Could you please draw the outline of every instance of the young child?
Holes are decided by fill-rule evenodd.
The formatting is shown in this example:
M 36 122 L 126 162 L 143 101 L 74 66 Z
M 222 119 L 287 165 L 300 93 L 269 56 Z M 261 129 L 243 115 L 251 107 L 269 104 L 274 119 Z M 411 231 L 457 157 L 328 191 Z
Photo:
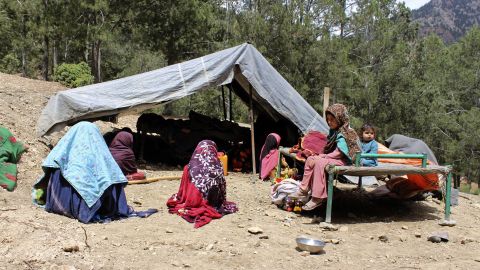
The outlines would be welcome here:
M 379 153 L 378 152 L 378 144 L 375 139 L 375 135 L 376 133 L 375 128 L 370 124 L 366 123 L 361 127 L 359 136 L 361 139 L 362 149 L 362 153 L 375 154 Z M 378 165 L 377 160 L 376 158 L 362 158 L 361 160 L 361 164 L 362 166 L 371 167 L 376 166 Z

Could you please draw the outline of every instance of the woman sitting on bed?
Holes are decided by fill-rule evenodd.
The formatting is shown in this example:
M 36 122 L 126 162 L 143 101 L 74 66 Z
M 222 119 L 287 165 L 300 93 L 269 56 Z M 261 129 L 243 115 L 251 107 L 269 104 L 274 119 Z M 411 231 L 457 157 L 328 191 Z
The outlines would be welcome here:
M 322 205 L 323 201 L 327 198 L 326 183 L 326 175 L 325 168 L 329 165 L 345 165 L 350 164 L 354 161 L 355 153 L 360 151 L 360 143 L 358 135 L 349 125 L 349 118 L 346 107 L 341 104 L 333 104 L 326 109 L 326 117 L 327 123 L 330 128 L 328 137 L 328 141 L 325 147 L 324 154 L 314 155 L 308 157 L 305 164 L 304 175 L 299 190 L 290 197 L 298 197 L 307 196 L 311 190 L 311 198 L 309 202 L 302 207 L 303 210 L 310 211 Z

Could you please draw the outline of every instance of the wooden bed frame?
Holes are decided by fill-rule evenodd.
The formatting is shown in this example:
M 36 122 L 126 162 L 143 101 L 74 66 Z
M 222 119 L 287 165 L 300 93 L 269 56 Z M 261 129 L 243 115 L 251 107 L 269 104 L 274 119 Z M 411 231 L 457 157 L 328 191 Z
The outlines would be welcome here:
M 325 222 L 331 223 L 331 219 L 333 199 L 333 190 L 334 180 L 337 175 L 342 175 L 359 176 L 358 187 L 362 186 L 361 176 L 373 176 L 388 175 L 392 174 L 396 175 L 415 174 L 442 174 L 446 176 L 445 199 L 445 216 L 444 223 L 450 223 L 450 205 L 452 174 L 452 170 L 451 166 L 445 166 L 427 165 L 427 158 L 426 154 L 361 154 L 359 151 L 356 155 L 356 164 L 353 166 L 339 166 L 331 165 L 326 168 L 326 172 L 328 173 L 327 204 Z M 360 160 L 361 158 L 418 159 L 422 159 L 422 167 L 417 166 L 398 164 L 387 164 L 383 163 L 378 166 L 372 167 L 360 167 Z M 295 158 L 297 154 L 288 152 L 290 148 L 283 147 L 279 147 L 279 159 L 277 167 L 277 177 L 280 177 L 281 165 L 281 160 L 282 156 L 286 156 L 293 158 L 294 162 L 303 162 Z

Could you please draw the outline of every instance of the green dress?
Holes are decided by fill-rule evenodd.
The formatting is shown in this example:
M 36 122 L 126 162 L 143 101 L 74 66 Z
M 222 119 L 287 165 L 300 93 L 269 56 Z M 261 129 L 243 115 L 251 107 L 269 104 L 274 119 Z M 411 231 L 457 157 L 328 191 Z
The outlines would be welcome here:
M 17 181 L 17 168 L 16 164 L 20 159 L 21 155 L 25 150 L 24 144 L 16 140 L 16 139 L 8 129 L 0 125 L 0 186 L 8 190 L 8 191 L 12 191 L 15 189 Z

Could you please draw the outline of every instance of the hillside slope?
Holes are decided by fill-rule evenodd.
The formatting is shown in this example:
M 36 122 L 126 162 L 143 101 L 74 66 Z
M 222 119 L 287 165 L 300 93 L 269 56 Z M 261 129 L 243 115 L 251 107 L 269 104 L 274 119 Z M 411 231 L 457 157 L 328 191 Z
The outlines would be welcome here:
M 441 37 L 446 43 L 451 43 L 456 41 L 463 36 L 472 26 L 480 24 L 480 0 L 432 0 L 417 10 L 412 11 L 414 20 L 420 23 L 420 35 L 424 36 L 434 32 Z

